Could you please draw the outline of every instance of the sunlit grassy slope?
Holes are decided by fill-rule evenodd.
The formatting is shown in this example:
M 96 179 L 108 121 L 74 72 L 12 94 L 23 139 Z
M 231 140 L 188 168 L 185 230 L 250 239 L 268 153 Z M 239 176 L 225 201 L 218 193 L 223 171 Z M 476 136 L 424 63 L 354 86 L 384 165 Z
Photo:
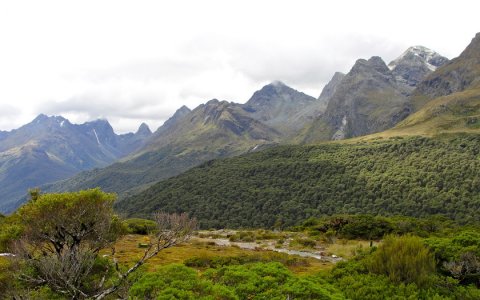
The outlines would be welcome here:
M 395 127 L 389 130 L 379 133 L 359 138 L 354 140 L 366 140 L 383 137 L 408 136 L 433 136 L 446 133 L 480 133 L 480 88 L 476 88 L 437 98 L 427 103 L 424 107 L 401 122 Z

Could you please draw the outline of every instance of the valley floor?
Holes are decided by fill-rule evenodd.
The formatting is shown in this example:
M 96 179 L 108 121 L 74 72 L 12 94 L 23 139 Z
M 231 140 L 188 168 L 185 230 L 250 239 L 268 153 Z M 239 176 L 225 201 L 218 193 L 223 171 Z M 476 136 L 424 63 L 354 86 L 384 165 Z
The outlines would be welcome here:
M 310 239 L 301 233 L 290 232 L 245 231 L 233 230 L 217 230 L 213 231 L 199 231 L 187 242 L 162 251 L 159 255 L 149 260 L 146 266 L 149 271 L 154 271 L 160 267 L 174 263 L 187 264 L 191 261 L 230 257 L 242 257 L 249 261 L 278 261 L 283 263 L 293 272 L 297 274 L 313 274 L 319 271 L 331 269 L 336 262 L 352 257 L 358 249 L 369 247 L 369 241 L 361 240 L 347 240 L 341 239 L 328 242 L 317 242 Z M 149 243 L 149 237 L 143 235 L 129 234 L 117 242 L 115 256 L 120 263 L 128 265 L 139 259 L 143 254 L 142 245 Z M 271 235 L 258 239 L 251 238 L 260 232 Z M 104 255 L 110 255 L 109 251 L 103 251 Z

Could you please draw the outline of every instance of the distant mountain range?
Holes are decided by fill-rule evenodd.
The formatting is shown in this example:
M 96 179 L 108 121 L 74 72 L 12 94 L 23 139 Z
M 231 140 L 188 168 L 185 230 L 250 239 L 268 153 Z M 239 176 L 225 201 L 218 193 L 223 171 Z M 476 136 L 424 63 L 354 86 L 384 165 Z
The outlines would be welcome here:
M 23 140 L 10 138 L 14 132 L 0 132 L 0 171 L 6 183 L 20 181 L 19 185 L 6 192 L 0 205 L 1 211 L 10 211 L 24 201 L 23 196 L 28 188 L 41 185 L 43 191 L 70 191 L 98 186 L 107 191 L 118 193 L 121 199 L 138 194 L 160 180 L 175 176 L 208 160 L 230 157 L 261 150 L 281 144 L 301 144 L 357 137 L 382 132 L 397 125 L 404 128 L 407 121 L 420 113 L 420 108 L 438 95 L 429 88 L 436 85 L 449 87 L 451 91 L 459 91 L 458 82 L 452 82 L 459 78 L 464 86 L 472 87 L 479 81 L 477 76 L 471 63 L 460 57 L 451 61 L 428 48 L 417 46 L 408 49 L 399 57 L 387 65 L 380 57 L 373 57 L 367 60 L 359 59 L 347 74 L 335 73 L 318 98 L 311 97 L 278 81 L 273 82 L 256 91 L 244 105 L 214 99 L 192 110 L 183 106 L 153 134 L 146 125 L 142 125 L 136 134 L 115 135 L 109 125 L 99 126 L 103 121 L 74 125 L 60 117 L 38 116 L 64 124 L 81 129 L 61 136 L 55 126 L 45 127 L 46 135 L 30 136 L 30 140 L 48 144 L 57 149 L 76 148 L 61 155 L 52 150 L 42 150 L 49 159 L 36 159 L 27 163 L 34 171 L 31 178 L 37 178 L 43 168 L 52 169 L 51 176 L 38 181 L 19 180 L 28 172 L 10 158 L 10 170 L 18 170 L 14 177 L 4 171 L 3 157 L 29 141 L 26 136 Z M 465 52 L 479 54 L 474 45 L 470 45 Z M 462 77 L 454 77 L 459 71 Z M 79 160 L 75 164 L 68 159 Z M 471 117 L 469 122 L 474 123 Z
M 142 124 L 136 133 L 116 135 L 107 120 L 99 120 L 78 125 L 70 123 L 67 119 L 59 116 L 50 117 L 41 114 L 30 123 L 9 132 L 3 132 L 0 136 L 0 200 L 1 211 L 8 211 L 18 205 L 16 201 L 25 195 L 27 189 L 67 178 L 81 171 L 99 167 L 104 167 L 121 158 L 141 148 L 151 132 L 147 125 Z
M 99 186 L 106 191 L 118 193 L 120 197 L 133 194 L 144 189 L 161 179 L 177 175 L 182 172 L 207 160 L 237 155 L 251 151 L 257 151 L 266 147 L 277 144 L 281 139 L 281 134 L 276 130 L 251 117 L 248 112 L 240 105 L 214 99 L 203 104 L 191 111 L 184 107 L 180 109 L 156 131 L 140 150 L 126 158 L 105 168 L 83 172 L 67 180 L 43 187 L 47 191 L 62 191 L 75 190 Z
M 117 203 L 117 209 L 128 216 L 148 217 L 153 211 L 187 212 L 198 218 L 202 228 L 266 227 L 281 226 L 287 227 L 307 218 L 342 213 L 358 213 L 417 216 L 443 215 L 462 223 L 480 223 L 480 32 L 460 56 L 448 62 L 442 59 L 436 66 L 431 60 L 425 77 L 410 94 L 409 87 L 414 81 L 410 75 L 394 75 L 395 67 L 402 65 L 401 60 L 395 60 L 390 71 L 379 57 L 358 61 L 349 73 L 341 81 L 332 95 L 321 124 L 337 130 L 332 137 L 353 136 L 375 130 L 371 122 L 385 128 L 395 123 L 392 119 L 403 106 L 415 112 L 392 128 L 382 132 L 344 141 L 311 145 L 280 146 L 257 153 L 205 163 L 178 176 L 161 181 L 142 192 Z M 377 91 L 369 97 L 367 91 Z M 357 93 L 350 93 L 355 86 Z M 407 79 L 399 81 L 398 76 Z
M 66 191 L 83 189 L 98 186 L 107 191 L 118 193 L 121 198 L 140 192 L 159 180 L 175 176 L 192 167 L 209 160 L 234 156 L 263 149 L 290 141 L 307 124 L 323 113 L 327 100 L 314 98 L 289 87 L 283 83 L 276 81 L 258 90 L 244 105 L 225 101 L 211 100 L 190 111 L 185 106 L 181 108 L 155 132 L 142 149 L 119 162 L 105 168 L 84 172 L 64 181 L 42 187 L 46 191 Z

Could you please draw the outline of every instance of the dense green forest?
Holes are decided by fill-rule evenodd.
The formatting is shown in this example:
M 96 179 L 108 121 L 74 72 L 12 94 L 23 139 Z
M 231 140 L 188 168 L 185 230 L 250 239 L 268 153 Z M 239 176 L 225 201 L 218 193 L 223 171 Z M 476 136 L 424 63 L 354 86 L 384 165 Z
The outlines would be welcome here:
M 284 228 L 310 217 L 340 213 L 356 214 L 361 213 L 414 216 L 443 215 L 463 223 L 480 221 L 480 135 L 452 134 L 434 137 L 401 137 L 365 142 L 333 143 L 305 146 L 282 146 L 233 158 L 211 161 L 178 176 L 158 183 L 144 192 L 117 203 L 116 209 L 128 215 L 147 217 L 152 211 L 159 210 L 170 212 L 187 212 L 196 217 L 203 228 L 271 227 Z

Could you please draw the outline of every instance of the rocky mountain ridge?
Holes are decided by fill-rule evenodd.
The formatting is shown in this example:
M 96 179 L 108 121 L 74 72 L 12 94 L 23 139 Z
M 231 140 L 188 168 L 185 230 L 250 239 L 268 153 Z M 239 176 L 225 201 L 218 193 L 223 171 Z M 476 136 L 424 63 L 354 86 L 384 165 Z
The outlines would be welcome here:
M 412 110 L 410 95 L 421 80 L 448 62 L 448 59 L 434 51 L 422 46 L 415 46 L 409 48 L 401 55 L 387 65 L 380 57 L 374 56 L 367 60 L 363 59 L 357 60 L 351 70 L 344 76 L 337 76 L 335 87 L 329 94 L 328 104 L 324 114 L 315 120 L 304 132 L 303 142 L 315 142 L 319 140 L 336 140 L 365 135 L 385 130 L 392 127 L 410 114 Z
M 242 107 L 253 118 L 288 135 L 293 135 L 307 123 L 310 117 L 323 110 L 325 106 L 322 101 L 298 91 L 290 87 L 279 81 L 274 81 L 255 92 L 252 96 Z
M 15 199 L 25 194 L 28 189 L 69 177 L 81 171 L 98 167 L 103 167 L 117 160 L 142 147 L 151 134 L 150 129 L 143 123 L 135 134 L 116 135 L 107 120 L 97 120 L 80 124 L 73 124 L 61 116 L 47 116 L 42 113 L 31 122 L 17 129 L 7 132 L 3 132 L 0 147 L 0 200 L 0 209 L 4 210 L 11 205 Z
M 423 46 L 414 46 L 409 48 L 399 57 L 388 64 L 388 66 L 396 78 L 398 82 L 403 83 L 411 87 L 414 87 L 429 74 L 448 62 L 447 58 L 432 50 Z
M 419 109 L 429 101 L 437 97 L 444 96 L 470 88 L 480 87 L 480 78 L 478 75 L 480 72 L 480 33 L 477 33 L 465 50 L 456 58 L 453 59 L 433 73 L 428 75 L 417 87 L 412 96 L 412 100 L 415 110 Z
M 123 160 L 104 168 L 83 172 L 68 180 L 44 187 L 48 191 L 62 191 L 83 189 L 95 186 L 99 186 L 106 191 L 118 193 L 120 197 L 133 194 L 144 189 L 161 179 L 177 175 L 186 170 L 203 162 L 214 159 L 238 155 L 244 153 L 259 150 L 276 144 L 281 140 L 281 135 L 278 131 L 251 117 L 242 105 L 234 103 L 213 99 L 188 112 L 183 106 L 153 134 L 142 149 Z

